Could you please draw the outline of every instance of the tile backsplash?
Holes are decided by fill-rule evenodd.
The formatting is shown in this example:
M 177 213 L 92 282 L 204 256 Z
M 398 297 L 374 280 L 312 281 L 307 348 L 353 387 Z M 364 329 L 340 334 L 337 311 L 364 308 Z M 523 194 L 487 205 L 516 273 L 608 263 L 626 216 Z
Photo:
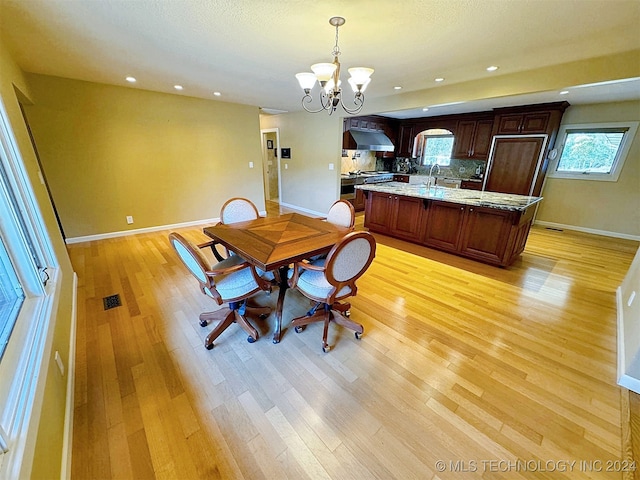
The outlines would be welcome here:
M 420 165 L 417 159 L 409 158 L 381 159 L 376 157 L 376 152 L 360 150 L 343 150 L 343 155 L 341 159 L 341 173 L 346 174 L 353 171 L 388 171 L 404 173 L 427 175 L 431 167 L 430 165 Z M 483 175 L 486 168 L 486 162 L 479 160 L 469 160 L 451 159 L 450 166 L 440 166 L 440 176 L 444 176 L 454 178 L 469 178 L 475 175 L 478 168 Z
M 343 150 L 343 153 L 341 165 L 341 173 L 348 173 L 356 170 L 365 171 L 372 171 L 379 170 L 377 167 L 377 159 L 375 153 L 377 152 L 360 150 Z
M 440 166 L 440 176 L 456 178 L 469 178 L 475 175 L 477 170 L 483 175 L 486 168 L 486 162 L 481 160 L 461 160 L 452 158 L 449 166 Z M 432 165 L 420 165 L 417 159 L 409 158 L 396 158 L 393 162 L 393 171 L 407 171 L 409 168 L 409 173 L 427 175 Z

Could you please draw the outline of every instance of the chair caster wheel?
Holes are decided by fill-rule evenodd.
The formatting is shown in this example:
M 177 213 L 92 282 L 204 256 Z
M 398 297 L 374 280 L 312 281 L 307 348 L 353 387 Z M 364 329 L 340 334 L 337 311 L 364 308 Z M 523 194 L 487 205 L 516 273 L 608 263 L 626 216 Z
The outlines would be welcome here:
M 362 335 L 362 333 L 356 332 L 355 333 L 355 338 L 358 340 L 360 340 Z
M 322 349 L 324 353 L 326 353 L 330 351 L 331 350 L 331 346 L 327 345 L 323 345 Z
M 208 345 L 205 345 L 206 349 L 208 350 L 212 350 L 214 348 L 214 344 L 212 343 Z
M 250 336 L 247 338 L 247 342 L 249 343 L 253 343 L 257 340 L 256 339 Z
M 205 320 L 200 320 L 199 323 L 201 327 L 206 327 L 208 324 L 209 323 Z
M 296 326 L 294 329 L 294 330 L 296 333 L 300 333 L 304 330 L 304 326 Z

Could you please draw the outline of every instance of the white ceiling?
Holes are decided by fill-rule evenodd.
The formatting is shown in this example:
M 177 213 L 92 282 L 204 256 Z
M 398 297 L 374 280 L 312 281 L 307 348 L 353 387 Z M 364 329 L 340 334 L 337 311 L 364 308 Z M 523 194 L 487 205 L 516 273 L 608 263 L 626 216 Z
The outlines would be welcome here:
M 301 110 L 301 93 L 294 75 L 317 62 L 330 61 L 335 32 L 327 20 L 338 14 L 348 21 L 339 31 L 342 67 L 367 66 L 375 68 L 366 98 L 384 97 L 397 94 L 393 87 L 401 84 L 403 93 L 433 87 L 433 78 L 442 77 L 450 84 L 606 55 L 640 48 L 640 0 L 627 0 L 327 0 L 320 2 L 291 0 L 0 0 L 0 31 L 3 39 L 23 71 L 244 104 L 285 111 Z M 558 100 L 556 91 L 523 98 L 503 99 L 501 105 L 493 99 L 490 106 L 476 103 L 430 109 L 427 115 L 421 110 L 390 113 L 397 118 L 489 109 L 498 106 Z M 586 88 L 566 99 L 575 105 L 590 96 L 600 100 L 640 98 L 640 87 L 638 81 Z M 490 74 L 484 69 L 490 65 L 500 65 L 499 71 Z M 123 79 L 129 74 L 139 79 L 133 86 Z M 172 88 L 176 83 L 185 86 L 181 93 Z M 214 90 L 221 92 L 221 97 L 213 97 Z

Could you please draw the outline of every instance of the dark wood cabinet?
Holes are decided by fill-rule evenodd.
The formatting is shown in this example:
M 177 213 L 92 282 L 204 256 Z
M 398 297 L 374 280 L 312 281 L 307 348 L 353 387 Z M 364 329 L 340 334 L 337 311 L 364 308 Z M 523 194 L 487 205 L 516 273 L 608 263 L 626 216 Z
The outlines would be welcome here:
M 551 111 L 544 112 L 517 114 L 503 115 L 499 116 L 497 134 L 529 134 L 546 133 L 551 116 Z
M 457 125 L 454 137 L 454 144 L 452 156 L 457 159 L 473 159 L 486 160 L 488 156 L 491 144 L 493 125 L 493 118 L 482 118 L 478 119 L 460 120 Z
M 425 205 L 422 199 L 378 192 L 368 192 L 365 204 L 365 219 L 364 226 L 374 231 L 378 231 L 385 234 L 411 241 L 419 241 L 421 236 L 422 216 Z
M 356 211 L 360 211 L 364 210 L 365 206 L 365 198 L 364 191 L 360 189 L 355 189 L 355 198 L 352 200 L 350 200 Z
M 366 192 L 367 199 L 365 203 L 365 217 L 364 226 L 369 229 L 383 233 L 390 234 L 392 218 L 392 200 L 393 196 L 390 194 L 378 192 L 370 192 Z
M 394 195 L 393 198 L 391 231 L 393 235 L 406 240 L 415 241 L 419 241 L 421 236 L 421 227 L 423 211 L 425 210 L 425 202 L 419 198 Z
M 548 151 L 554 147 L 562 116 L 569 104 L 565 102 L 550 103 L 495 109 L 492 157 L 488 160 L 485 190 L 499 192 L 539 196 L 541 191 L 548 165 Z
M 521 136 L 497 137 L 494 141 L 493 155 L 488 165 L 486 186 L 485 191 L 525 195 L 534 195 L 534 189 L 535 181 L 540 169 L 543 153 L 543 148 L 547 139 L 543 134 L 535 136 Z
M 447 202 L 435 201 L 431 201 L 429 205 L 423 240 L 424 245 L 448 251 L 458 251 L 465 211 L 465 206 Z
M 491 263 L 503 263 L 508 243 L 514 212 L 496 209 L 480 207 L 467 207 L 465 213 L 465 223 L 460 240 L 459 250 L 461 254 Z
M 515 211 L 485 207 L 478 207 L 436 200 L 430 200 L 386 193 L 367 191 L 364 226 L 370 230 L 374 231 L 499 266 L 507 266 L 513 263 L 524 249 L 535 210 L 535 204 L 522 211 Z
M 413 153 L 413 148 L 415 136 L 415 129 L 414 125 L 410 124 L 401 124 L 398 130 L 396 150 L 396 155 L 399 157 L 411 157 Z

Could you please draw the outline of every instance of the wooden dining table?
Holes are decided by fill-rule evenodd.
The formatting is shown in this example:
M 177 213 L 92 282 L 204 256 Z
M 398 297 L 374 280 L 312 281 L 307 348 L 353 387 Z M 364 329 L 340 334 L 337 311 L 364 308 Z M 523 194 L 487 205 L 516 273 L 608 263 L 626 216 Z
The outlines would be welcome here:
M 315 218 L 296 213 L 289 213 L 276 216 L 261 217 L 250 221 L 210 226 L 203 229 L 204 234 L 244 258 L 258 268 L 266 272 L 272 271 L 279 286 L 279 291 L 275 314 L 275 330 L 272 343 L 279 343 L 281 338 L 282 316 L 285 294 L 288 287 L 287 274 L 290 264 L 320 254 L 326 253 L 351 230 L 334 225 L 319 218 Z

